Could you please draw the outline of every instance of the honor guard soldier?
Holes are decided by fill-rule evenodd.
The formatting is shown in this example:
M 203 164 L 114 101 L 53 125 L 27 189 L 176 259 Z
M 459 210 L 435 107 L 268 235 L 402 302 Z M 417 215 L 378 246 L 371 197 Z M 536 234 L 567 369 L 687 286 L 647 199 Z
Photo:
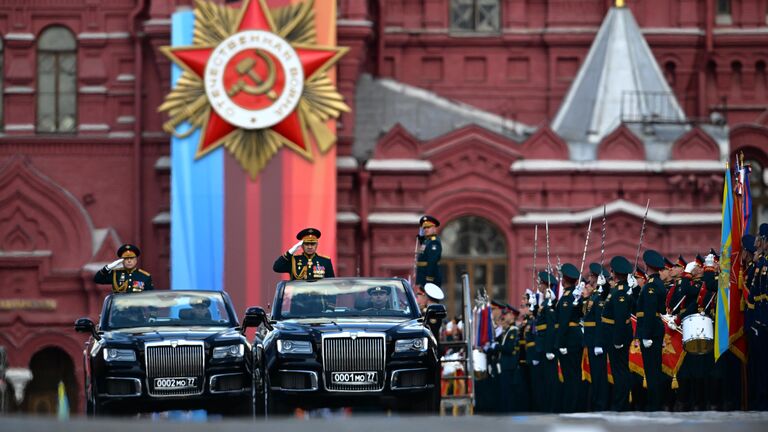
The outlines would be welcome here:
M 609 293 L 607 286 L 608 272 L 598 263 L 590 263 L 589 268 L 588 284 L 582 295 L 583 333 L 583 339 L 587 352 L 590 371 L 591 384 L 590 397 L 590 411 L 606 411 L 609 407 L 609 386 L 607 370 L 607 353 L 604 348 L 603 335 L 605 325 L 601 319 L 606 298 Z
M 318 255 L 317 250 L 318 240 L 321 236 L 321 232 L 315 228 L 306 228 L 298 233 L 296 237 L 299 241 L 294 245 L 284 254 L 277 258 L 273 265 L 273 271 L 280 273 L 289 273 L 291 280 L 312 280 L 335 277 L 332 261 L 329 257 Z M 303 250 L 301 255 L 293 255 L 301 247 Z
M 646 411 L 659 411 L 661 407 L 663 391 L 662 386 L 662 344 L 664 337 L 664 325 L 660 316 L 665 313 L 665 289 L 661 275 L 661 271 L 666 271 L 663 256 L 656 251 L 648 249 L 643 255 L 643 259 L 648 269 L 649 275 L 646 282 L 640 290 L 636 311 L 637 322 L 636 337 L 641 343 L 641 350 L 647 387 Z
M 562 395 L 560 407 L 560 412 L 569 413 L 576 412 L 579 400 L 579 389 L 581 381 L 581 367 L 583 336 L 579 323 L 582 315 L 581 307 L 576 307 L 581 300 L 580 295 L 574 298 L 574 291 L 580 278 L 580 271 L 572 264 L 566 263 L 561 266 L 563 291 L 557 303 L 557 318 L 555 344 L 558 350 L 559 364 L 563 374 Z
M 616 284 L 607 297 L 602 317 L 602 323 L 607 324 L 605 334 L 605 342 L 609 349 L 609 360 L 614 380 L 614 385 L 611 410 L 616 411 L 626 411 L 629 407 L 629 396 L 632 384 L 629 367 L 629 350 L 633 337 L 633 333 L 630 316 L 633 310 L 633 299 L 629 291 L 629 287 L 627 283 L 627 277 L 632 271 L 632 266 L 628 260 L 621 256 L 616 256 L 611 261 L 611 271 Z
M 436 218 L 426 215 L 420 218 L 420 228 L 418 237 L 419 245 L 419 251 L 416 264 L 416 285 L 423 289 L 426 283 L 432 283 L 441 287 L 442 282 L 439 265 L 442 252 L 442 248 L 440 240 L 437 234 L 437 229 L 441 224 Z
M 544 412 L 556 412 L 559 401 L 559 384 L 555 342 L 555 325 L 557 321 L 557 315 L 555 311 L 557 298 L 554 292 L 557 286 L 557 280 L 555 276 L 545 271 L 538 273 L 539 307 L 536 319 L 536 334 L 535 341 L 540 363 L 537 367 L 537 376 L 532 384 L 535 393 L 538 392 L 538 408 Z
M 758 341 L 757 335 L 753 329 L 755 317 L 755 280 L 758 272 L 756 270 L 756 258 L 755 237 L 749 234 L 747 234 L 742 237 L 741 243 L 743 251 L 742 258 L 742 265 L 744 276 L 744 282 L 747 293 L 744 298 L 745 302 L 744 319 L 744 330 L 747 340 L 747 385 L 748 387 L 747 392 L 748 410 L 755 410 L 756 382 L 754 378 L 760 374 L 760 370 L 754 360 L 756 355 L 756 345 Z
M 501 313 L 502 338 L 499 340 L 500 358 L 500 367 L 501 371 L 499 383 L 500 390 L 499 411 L 504 413 L 521 412 L 522 408 L 517 403 L 516 385 L 521 385 L 524 383 L 515 381 L 519 367 L 519 362 L 520 350 L 519 343 L 520 333 L 519 329 L 516 325 L 516 321 L 520 311 L 506 303 Z
M 124 244 L 118 249 L 117 253 L 118 259 L 105 266 L 94 275 L 94 282 L 98 284 L 108 284 L 112 285 L 112 293 L 132 293 L 145 291 L 154 289 L 150 273 L 142 269 L 138 268 L 138 258 L 141 253 L 140 249 L 136 246 L 131 244 Z

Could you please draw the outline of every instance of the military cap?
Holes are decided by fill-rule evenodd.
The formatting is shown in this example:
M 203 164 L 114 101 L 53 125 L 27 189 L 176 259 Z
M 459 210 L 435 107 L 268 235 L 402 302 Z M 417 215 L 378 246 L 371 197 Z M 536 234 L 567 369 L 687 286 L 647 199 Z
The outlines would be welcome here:
M 491 306 L 497 308 L 503 309 L 507 306 L 506 303 L 504 303 L 494 300 L 491 301 Z
M 695 261 L 698 266 L 703 267 L 705 262 L 704 258 L 699 254 L 696 255 Z
M 749 234 L 747 234 L 742 237 L 742 247 L 746 250 L 752 253 L 756 252 L 755 243 L 755 237 Z
M 444 293 L 440 287 L 433 283 L 425 283 L 424 288 L 425 294 L 430 298 L 436 301 L 444 300 Z
M 540 282 L 550 285 L 554 285 L 557 281 L 555 276 L 551 274 L 546 271 L 542 271 L 538 273 L 538 278 Z
M 638 278 L 648 279 L 647 275 L 645 271 L 639 267 L 638 266 L 635 270 L 634 275 L 637 279 Z
M 566 277 L 572 280 L 578 281 L 580 277 L 579 270 L 572 263 L 566 263 L 561 266 L 561 271 L 564 277 Z
M 675 266 L 685 268 L 687 264 L 687 262 L 682 256 L 680 254 L 675 264 Z
M 520 314 L 520 310 L 511 305 L 507 304 L 507 308 L 516 316 Z
M 626 258 L 622 256 L 615 256 L 610 263 L 611 268 L 614 273 L 622 274 L 626 275 L 632 273 L 632 266 L 630 262 Z
M 600 264 L 595 262 L 589 264 L 589 269 L 591 273 L 596 275 L 600 275 L 604 270 Z
M 296 238 L 304 243 L 316 243 L 321 236 L 321 231 L 315 228 L 305 228 L 297 234 Z
M 661 269 L 665 268 L 665 263 L 664 259 L 661 254 L 654 250 L 646 250 L 643 254 L 643 260 L 647 266 L 656 269 Z
M 189 302 L 191 306 L 196 307 L 209 307 L 211 303 L 210 299 L 206 297 L 192 297 Z
M 390 293 L 390 287 L 388 286 L 377 286 L 369 288 L 368 288 L 367 292 L 369 295 L 373 295 L 375 293 L 383 293 L 381 292 L 388 294 Z
M 759 236 L 762 237 L 768 237 L 768 223 L 764 223 L 759 226 Z
M 130 244 L 123 244 L 117 251 L 117 256 L 120 258 L 131 258 L 140 256 L 141 252 L 137 246 Z
M 674 266 L 674 265 L 668 258 L 664 257 L 663 262 L 664 260 L 664 268 L 668 269 L 672 269 Z
M 711 248 L 709 252 L 709 254 L 713 255 L 715 263 L 719 263 L 719 256 L 715 250 L 714 248 Z
M 432 216 L 428 215 L 425 215 L 420 218 L 419 225 L 423 228 L 437 227 L 441 226 L 439 220 Z

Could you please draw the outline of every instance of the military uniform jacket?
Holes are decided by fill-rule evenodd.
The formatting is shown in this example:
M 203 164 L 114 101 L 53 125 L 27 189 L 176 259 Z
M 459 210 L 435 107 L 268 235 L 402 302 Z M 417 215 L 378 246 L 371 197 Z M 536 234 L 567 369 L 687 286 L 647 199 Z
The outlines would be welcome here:
M 551 299 L 545 299 L 540 303 L 536 321 L 536 334 L 535 339 L 537 352 L 546 354 L 555 352 L 555 325 L 557 322 L 557 315 L 555 311 L 555 305 Z
M 523 330 L 523 334 L 520 341 L 525 343 L 525 351 L 524 355 L 526 363 L 530 363 L 535 360 L 538 361 L 542 358 L 536 347 L 536 333 L 535 327 L 536 319 L 534 315 L 529 315 L 525 323 Z
M 150 273 L 142 269 L 136 268 L 131 270 L 117 269 L 110 271 L 105 268 L 98 271 L 94 277 L 94 282 L 100 284 L 111 284 L 113 293 L 132 293 L 146 291 L 154 289 Z
M 501 367 L 502 371 L 508 371 L 513 370 L 518 366 L 518 362 L 520 350 L 518 341 L 519 337 L 519 330 L 517 326 L 512 325 L 504 332 L 500 343 L 501 347 Z
M 563 294 L 560 298 L 557 304 L 557 317 L 555 346 L 558 348 L 568 348 L 574 350 L 582 347 L 583 339 L 583 335 L 579 324 L 582 314 L 581 308 L 573 305 L 574 301 L 572 288 L 565 288 Z M 583 299 L 578 300 L 583 302 Z
M 649 276 L 648 282 L 644 285 L 640 291 L 636 308 L 637 325 L 636 330 L 636 337 L 639 339 L 649 339 L 658 341 L 664 338 L 664 325 L 660 316 L 665 313 L 666 289 L 658 273 L 655 273 Z
M 432 236 L 422 237 L 419 239 L 422 249 L 417 258 L 416 269 L 416 284 L 423 286 L 427 283 L 433 283 L 441 287 L 442 283 L 439 266 L 439 262 L 441 258 L 442 250 L 441 242 L 436 234 Z
M 749 329 L 754 324 L 755 308 L 754 300 L 755 294 L 755 284 L 754 282 L 756 273 L 756 269 L 754 261 L 750 261 L 747 265 L 744 271 L 744 284 L 749 294 L 745 298 L 746 307 L 745 310 L 745 329 Z
M 597 346 L 604 347 L 604 339 L 602 335 L 605 325 L 602 321 L 602 313 L 606 300 L 602 298 L 601 294 L 596 291 L 587 299 L 582 301 L 583 325 L 583 342 L 585 346 L 591 349 Z
M 277 258 L 273 266 L 273 271 L 280 273 L 290 273 L 290 280 L 313 280 L 332 277 L 335 277 L 333 266 L 330 258 L 316 254 L 308 257 L 306 254 L 294 255 L 287 253 Z
M 608 346 L 612 345 L 616 346 L 629 344 L 633 338 L 633 334 L 630 316 L 633 310 L 633 298 L 628 292 L 628 287 L 625 281 L 620 281 L 611 291 L 607 297 L 601 320 L 606 325 L 604 335 L 605 344 Z
M 686 274 L 681 277 L 680 282 L 673 297 L 673 303 L 677 304 L 681 298 L 685 298 L 679 309 L 681 318 L 682 319 L 692 314 L 697 313 L 697 300 L 700 287 L 697 287 L 691 276 Z

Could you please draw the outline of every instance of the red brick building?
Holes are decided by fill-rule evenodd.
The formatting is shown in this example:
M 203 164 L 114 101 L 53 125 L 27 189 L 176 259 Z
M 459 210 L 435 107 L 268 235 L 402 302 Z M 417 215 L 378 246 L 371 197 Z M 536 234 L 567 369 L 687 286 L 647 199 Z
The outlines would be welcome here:
M 768 148 L 768 26 L 768 3 L 763 0 L 627 0 L 631 15 L 608 26 L 612 0 L 338 0 L 338 44 L 352 48 L 338 65 L 338 86 L 353 110 L 339 121 L 338 184 L 339 274 L 408 276 L 413 264 L 415 222 L 421 213 L 433 214 L 443 222 L 445 289 L 453 311 L 456 276 L 467 270 L 475 284 L 514 304 L 531 281 L 534 225 L 539 225 L 537 268 L 545 266 L 543 221 L 550 223 L 551 262 L 580 261 L 588 218 L 594 217 L 588 260 L 600 259 L 600 225 L 604 203 L 608 212 L 606 254 L 634 256 L 646 201 L 651 200 L 645 244 L 664 253 L 690 256 L 718 244 L 723 162 L 740 150 L 754 163 L 753 189 L 758 223 L 766 220 Z M 82 338 L 71 330 L 75 317 L 97 314 L 105 291 L 91 283 L 93 271 L 111 259 L 119 243 L 129 241 L 143 245 L 142 266 L 151 270 L 157 287 L 169 285 L 169 137 L 162 130 L 163 116 L 155 113 L 170 83 L 170 64 L 158 48 L 169 43 L 171 13 L 191 1 L 114 0 L 109 2 L 28 0 L 0 5 L 0 126 L 0 344 L 8 347 L 14 386 L 22 387 L 20 410 L 39 411 L 55 408 L 55 383 L 64 380 L 73 409 L 82 410 L 81 367 Z M 672 93 L 649 86 L 660 75 Z M 287 4 L 289 0 L 267 0 L 272 8 Z M 599 38 L 601 25 L 611 37 Z M 638 55 L 616 59 L 622 51 Z M 651 48 L 646 57 L 641 39 Z

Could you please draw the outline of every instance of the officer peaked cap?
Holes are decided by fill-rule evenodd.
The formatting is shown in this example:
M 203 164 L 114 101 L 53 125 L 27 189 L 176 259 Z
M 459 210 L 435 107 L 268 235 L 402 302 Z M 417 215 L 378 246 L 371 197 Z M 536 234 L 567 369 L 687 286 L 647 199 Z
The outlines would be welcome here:
M 671 269 L 675 266 L 674 265 L 668 258 L 664 257 L 664 265 L 666 269 Z
M 424 291 L 427 296 L 432 299 L 436 301 L 443 300 L 445 296 L 444 293 L 440 287 L 433 283 L 426 283 L 424 286 Z
M 391 293 L 390 292 L 390 287 L 386 286 L 377 286 L 369 288 L 368 289 L 367 291 L 369 295 L 373 295 L 374 293 L 378 293 L 383 292 L 387 294 Z
M 614 273 L 623 274 L 627 275 L 633 272 L 631 263 L 623 256 L 615 256 L 610 263 L 611 268 Z
M 679 267 L 685 268 L 687 264 L 687 262 L 682 256 L 680 254 L 675 265 Z
M 742 247 L 746 250 L 752 253 L 756 252 L 755 243 L 755 237 L 749 234 L 742 236 Z
M 441 226 L 439 220 L 432 216 L 428 215 L 425 215 L 420 218 L 419 224 L 421 226 L 419 227 L 428 228 L 433 226 L 437 227 Z
M 561 271 L 563 276 L 569 278 L 569 279 L 579 281 L 580 276 L 579 270 L 573 264 L 569 263 L 562 264 Z
M 599 263 L 594 262 L 589 264 L 589 269 L 591 274 L 600 275 L 602 271 L 603 272 L 604 269 L 602 267 Z
M 665 266 L 664 258 L 661 254 L 654 250 L 646 250 L 643 254 L 643 260 L 647 266 L 656 269 L 663 269 Z
M 542 271 L 538 273 L 538 278 L 540 282 L 550 285 L 554 285 L 557 281 L 555 276 L 551 274 L 546 271 Z
M 637 267 L 634 274 L 635 276 L 640 278 L 647 279 L 647 275 L 645 271 L 644 271 L 639 267 Z
M 305 243 L 312 243 L 316 242 L 321 236 L 321 231 L 315 228 L 305 228 L 298 233 L 296 237 L 297 239 L 302 241 Z
M 129 258 L 136 257 L 140 256 L 141 252 L 137 246 L 130 244 L 123 244 L 117 251 L 117 258 Z

